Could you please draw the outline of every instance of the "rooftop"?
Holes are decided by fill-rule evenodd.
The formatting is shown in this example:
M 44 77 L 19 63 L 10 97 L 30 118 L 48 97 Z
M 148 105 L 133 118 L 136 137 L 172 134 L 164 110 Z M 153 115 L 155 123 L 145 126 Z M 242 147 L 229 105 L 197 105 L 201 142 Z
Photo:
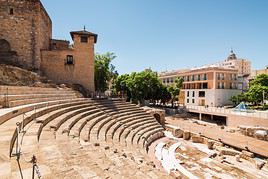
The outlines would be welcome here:
M 89 36 L 87 37 L 92 36 L 94 37 L 94 43 L 97 43 L 97 39 L 98 35 L 96 34 L 85 30 L 85 27 L 84 30 L 78 31 L 71 31 L 70 33 L 73 40 L 74 36 L 74 35 L 78 35 Z

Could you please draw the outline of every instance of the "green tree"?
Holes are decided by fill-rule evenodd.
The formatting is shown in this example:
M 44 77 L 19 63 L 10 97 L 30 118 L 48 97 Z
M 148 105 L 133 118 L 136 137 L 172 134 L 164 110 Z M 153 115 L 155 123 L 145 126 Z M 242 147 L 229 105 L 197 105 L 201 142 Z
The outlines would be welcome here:
M 259 74 L 255 79 L 250 82 L 250 87 L 246 94 L 248 97 L 248 101 L 254 103 L 256 105 L 260 103 L 261 102 L 263 102 L 263 98 L 265 99 L 268 94 L 268 75 L 266 74 Z
M 229 99 L 234 103 L 232 104 L 237 105 L 242 102 L 248 102 L 249 101 L 248 96 L 246 93 L 244 93 L 234 96 L 233 96 Z
M 164 103 L 164 105 L 169 101 L 171 100 L 171 94 L 169 92 L 167 87 L 163 84 L 161 84 L 160 88 L 157 90 L 159 90 L 157 94 L 158 97 L 160 97 L 156 100 L 160 100 L 163 105 Z
M 108 89 L 109 85 L 109 82 L 118 76 L 118 74 L 116 70 L 115 72 L 115 67 L 110 63 L 117 57 L 113 54 L 115 53 L 108 52 L 104 54 L 95 54 L 95 85 L 96 91 L 100 92 L 104 92 Z
M 178 78 L 175 80 L 175 84 L 173 86 L 169 86 L 168 89 L 168 91 L 171 95 L 171 102 L 173 108 L 174 106 L 174 101 L 176 101 L 176 99 L 177 99 L 183 84 L 183 80 L 182 78 Z
M 124 95 L 127 95 L 127 101 L 128 101 L 131 99 L 131 95 L 130 91 L 127 86 L 127 81 L 129 77 L 129 75 L 128 74 L 124 74 L 124 75 L 117 76 L 117 77 L 113 82 L 113 89 L 114 93 L 118 95 L 120 93 L 121 96 L 124 92 Z
M 266 86 L 267 88 L 268 84 L 268 74 L 261 74 L 259 75 L 255 78 L 255 79 L 250 82 L 250 86 L 258 85 L 262 86 Z
M 261 102 L 263 101 L 263 97 L 265 98 L 267 96 L 268 92 L 268 86 L 264 86 L 257 84 L 255 84 L 251 86 L 248 92 L 246 92 L 246 94 L 248 97 L 248 101 L 254 103 L 256 105 Z
M 263 97 L 265 100 L 268 94 L 268 75 L 266 74 L 260 74 L 262 75 L 258 75 L 255 79 L 250 82 L 250 86 L 248 91 L 245 93 L 232 97 L 231 100 L 235 103 L 239 103 L 243 101 L 246 102 L 250 102 L 255 104 L 256 105 L 262 102 L 263 102 Z
M 145 100 L 150 100 L 150 101 L 155 103 L 156 100 L 161 100 L 163 96 L 167 97 L 167 96 L 164 92 L 162 96 L 162 89 L 165 90 L 165 89 L 162 84 L 158 77 L 157 73 L 152 71 L 153 70 L 146 70 L 138 73 L 134 72 L 129 75 L 122 75 L 118 76 L 113 85 L 114 89 L 117 93 L 122 91 L 123 87 L 125 92 L 126 92 L 129 99 L 132 99 L 133 102 L 139 102 L 143 105 Z

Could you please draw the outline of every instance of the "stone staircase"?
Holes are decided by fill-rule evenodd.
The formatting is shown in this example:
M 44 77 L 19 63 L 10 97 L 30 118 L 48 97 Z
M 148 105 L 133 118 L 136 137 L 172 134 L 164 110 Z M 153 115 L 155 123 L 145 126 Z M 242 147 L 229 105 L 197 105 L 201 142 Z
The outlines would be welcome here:
M 6 107 L 13 107 L 30 104 L 60 100 L 61 100 L 76 98 L 78 94 L 81 98 L 81 95 L 74 91 L 67 88 L 38 88 L 26 87 L 4 86 L 0 86 L 0 105 Z
M 20 170 L 25 178 L 30 178 L 32 175 L 32 168 L 33 164 L 30 161 L 34 154 L 37 158 L 37 162 L 42 178 L 154 178 L 169 178 L 168 175 L 156 169 L 150 158 L 147 154 L 150 144 L 164 136 L 163 131 L 163 127 L 152 117 L 143 111 L 143 109 L 132 104 L 124 102 L 118 99 L 104 100 L 96 100 L 83 98 L 71 89 L 40 88 L 26 87 L 8 87 L 8 93 L 4 93 L 7 87 L 0 86 L 0 94 L 8 97 L 9 108 L 0 109 L 0 178 L 20 178 Z

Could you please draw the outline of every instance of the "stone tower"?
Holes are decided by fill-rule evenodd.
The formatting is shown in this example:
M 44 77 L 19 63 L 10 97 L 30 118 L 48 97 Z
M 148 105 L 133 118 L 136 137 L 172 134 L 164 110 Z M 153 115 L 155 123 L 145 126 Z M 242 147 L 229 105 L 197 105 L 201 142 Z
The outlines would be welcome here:
M 52 37 L 52 23 L 50 18 L 42 4 L 39 0 L 0 0 L 0 5 L 0 63 L 10 64 L 20 66 L 27 69 L 36 70 L 40 69 L 41 57 L 41 50 L 49 49 L 50 41 Z
M 80 31 L 74 31 L 70 33 L 73 41 L 73 45 L 69 45 L 69 41 L 64 41 L 53 39 L 51 41 L 51 46 L 50 50 L 42 50 L 42 53 L 41 71 L 53 81 L 59 83 L 79 84 L 81 85 L 91 92 L 95 92 L 94 83 L 94 46 L 97 41 L 97 34 L 92 33 L 85 30 Z

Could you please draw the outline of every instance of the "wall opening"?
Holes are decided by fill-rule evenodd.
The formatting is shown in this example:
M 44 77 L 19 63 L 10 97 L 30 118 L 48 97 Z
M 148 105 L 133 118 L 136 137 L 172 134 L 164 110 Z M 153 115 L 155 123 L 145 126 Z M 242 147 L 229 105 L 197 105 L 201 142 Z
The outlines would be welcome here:
M 12 8 L 9 9 L 9 14 L 12 15 L 14 15 L 14 9 Z
M 4 39 L 0 39 L 0 52 L 10 52 L 11 50 L 11 46 L 10 46 L 9 42 Z
M 159 124 L 161 124 L 161 119 L 160 115 L 156 113 L 156 114 L 153 115 L 155 119 L 156 119 Z
M 4 39 L 0 39 L 0 63 L 3 64 L 11 65 L 21 67 L 21 66 L 18 60 L 17 52 L 11 50 L 11 46 L 9 42 L 8 41 Z
M 88 37 L 86 36 L 81 36 L 80 42 L 83 43 L 88 43 Z
M 74 65 L 74 59 L 73 55 L 68 55 L 66 56 L 65 65 Z

